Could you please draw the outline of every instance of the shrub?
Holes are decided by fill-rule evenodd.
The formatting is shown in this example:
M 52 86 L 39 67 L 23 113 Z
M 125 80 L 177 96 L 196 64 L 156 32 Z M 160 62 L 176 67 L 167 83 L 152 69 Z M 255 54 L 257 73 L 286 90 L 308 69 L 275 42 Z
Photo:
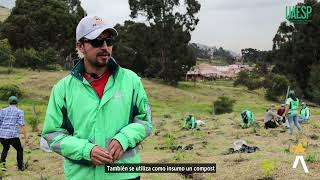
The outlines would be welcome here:
M 310 76 L 308 83 L 307 93 L 309 97 L 311 97 L 312 100 L 318 104 L 320 104 L 320 74 L 319 67 L 320 69 L 320 64 L 316 64 L 318 65 L 313 65 L 311 69 Z
M 246 82 L 246 84 L 245 84 L 248 89 L 249 90 L 253 90 L 258 89 L 262 87 L 262 83 L 260 79 L 256 78 L 252 79 L 251 79 Z
M 277 166 L 276 160 L 263 160 L 262 163 L 262 169 L 265 177 L 270 177 L 273 173 L 274 169 L 275 170 Z
M 235 101 L 236 100 L 229 99 L 228 97 L 222 96 L 223 97 L 219 97 L 214 103 L 214 113 L 216 114 L 220 114 L 229 113 L 233 112 L 233 105 Z
M 254 90 L 259 88 L 262 87 L 262 81 L 260 79 L 258 74 L 253 72 L 249 72 L 251 73 L 245 71 L 242 71 L 238 74 L 237 78 L 234 82 L 233 86 L 243 85 L 247 87 L 249 91 L 250 90 Z
M 3 39 L 1 40 L 0 41 L 0 65 L 11 66 L 14 64 L 15 60 L 14 56 L 12 54 L 11 47 L 9 42 L 8 39 Z
M 288 84 L 289 86 L 289 82 L 288 80 L 285 76 L 281 75 L 275 75 L 271 76 L 271 81 L 268 80 L 268 83 L 271 83 L 264 86 L 267 87 L 266 95 L 265 95 L 268 100 L 278 101 L 279 100 L 279 96 L 284 95 L 286 95 L 285 94 L 287 90 Z M 265 82 L 264 84 L 266 84 Z
M 16 65 L 19 67 L 29 67 L 33 69 L 34 70 L 40 68 L 42 64 L 43 63 L 39 52 L 32 48 L 28 49 L 24 49 L 26 48 L 22 49 L 17 49 L 15 52 Z
M 245 71 L 240 71 L 242 72 L 239 72 L 235 81 L 234 82 L 233 86 L 244 85 L 246 84 L 248 79 L 249 79 L 249 73 Z
M 33 116 L 29 121 L 30 126 L 31 124 L 32 132 L 36 132 L 38 131 L 39 117 L 34 104 L 33 105 Z
M 306 159 L 306 163 L 307 162 L 313 163 L 318 161 L 318 158 L 316 154 L 314 153 L 310 154 L 309 154 Z
M 0 86 L 0 99 L 3 100 L 8 100 L 9 97 L 12 96 L 22 97 L 22 92 L 18 86 L 13 84 L 6 84 L 8 85 L 4 85 Z

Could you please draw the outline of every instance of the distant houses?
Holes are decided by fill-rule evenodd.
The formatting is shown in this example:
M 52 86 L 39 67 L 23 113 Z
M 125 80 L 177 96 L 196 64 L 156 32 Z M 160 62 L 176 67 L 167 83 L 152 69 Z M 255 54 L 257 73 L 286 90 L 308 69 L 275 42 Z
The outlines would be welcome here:
M 207 64 L 201 64 L 197 65 L 192 68 L 187 72 L 185 77 L 186 81 L 195 79 L 198 80 L 206 80 L 225 79 L 231 79 L 235 78 L 237 74 L 241 71 L 251 71 L 253 68 L 247 65 L 242 65 L 234 64 L 227 66 L 214 66 Z

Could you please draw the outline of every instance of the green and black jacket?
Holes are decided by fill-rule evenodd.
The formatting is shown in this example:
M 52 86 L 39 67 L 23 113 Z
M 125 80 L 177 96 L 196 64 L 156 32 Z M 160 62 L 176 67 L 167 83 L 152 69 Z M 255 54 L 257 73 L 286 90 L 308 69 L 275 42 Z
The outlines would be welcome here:
M 108 149 L 109 142 L 113 139 L 118 140 L 122 146 L 124 153 L 121 160 L 113 163 L 140 163 L 140 157 L 138 151 L 138 144 L 151 134 L 153 130 L 151 116 L 151 111 L 148 99 L 140 79 L 135 73 L 127 69 L 120 67 L 113 59 L 109 59 L 108 66 L 113 72 L 106 85 L 101 101 L 95 91 L 89 83 L 83 76 L 84 68 L 83 60 L 79 61 L 70 74 L 61 80 L 53 87 L 47 109 L 42 135 L 47 141 L 51 149 L 57 153 L 65 157 L 64 166 L 64 173 L 65 179 L 73 179 L 77 180 L 86 179 L 128 179 L 138 177 L 139 173 L 109 173 L 105 171 L 105 166 L 94 166 L 90 160 L 90 155 L 92 148 L 96 145 Z

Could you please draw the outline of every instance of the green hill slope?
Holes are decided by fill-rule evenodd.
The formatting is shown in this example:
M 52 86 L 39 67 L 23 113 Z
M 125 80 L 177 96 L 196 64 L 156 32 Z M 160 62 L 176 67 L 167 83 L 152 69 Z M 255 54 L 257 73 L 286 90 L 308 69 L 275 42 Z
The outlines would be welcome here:
M 203 83 L 198 83 L 194 87 L 192 82 L 181 82 L 177 88 L 168 86 L 160 81 L 144 79 L 144 85 L 151 101 L 155 134 L 142 143 L 141 153 L 143 162 L 156 163 L 176 163 L 180 162 L 199 163 L 217 163 L 217 174 L 193 174 L 193 179 L 257 179 L 265 177 L 266 168 L 262 168 L 262 162 L 269 159 L 276 161 L 276 167 L 270 170 L 271 175 L 279 179 L 315 179 L 320 176 L 319 142 L 320 124 L 320 108 L 311 108 L 312 118 L 311 122 L 303 125 L 304 133 L 302 137 L 307 148 L 305 158 L 316 153 L 319 159 L 315 162 L 306 162 L 311 174 L 305 174 L 301 166 L 296 169 L 292 169 L 292 165 L 295 159 L 295 155 L 286 151 L 296 137 L 289 137 L 288 130 L 280 128 L 266 131 L 263 127 L 263 116 L 267 105 L 272 103 L 264 100 L 264 90 L 249 91 L 241 87 L 237 88 L 232 87 L 232 81 L 222 81 Z M 40 72 L 21 69 L 15 69 L 13 74 L 5 74 L 5 68 L 0 68 L 0 85 L 11 83 L 18 84 L 22 89 L 25 97 L 21 103 L 21 108 L 25 111 L 27 123 L 33 117 L 32 104 L 36 104 L 36 109 L 42 120 L 46 109 L 46 105 L 52 86 L 69 72 Z M 36 179 L 42 178 L 57 179 L 63 179 L 63 158 L 53 153 L 45 153 L 39 150 L 39 138 L 36 133 L 31 133 L 29 144 L 25 146 L 25 159 L 30 159 L 28 170 L 18 173 L 15 168 L 15 150 L 10 150 L 7 165 L 9 169 L 5 174 L 11 179 L 25 178 Z M 211 113 L 213 103 L 221 94 L 236 100 L 233 113 L 218 116 Z M 231 147 L 235 139 L 243 139 L 250 145 L 258 146 L 260 151 L 250 154 L 241 154 L 221 155 L 224 151 Z M 241 129 L 239 125 L 240 121 L 240 112 L 245 109 L 252 110 L 261 128 Z M 187 114 L 192 114 L 197 118 L 205 121 L 206 125 L 198 130 L 182 130 L 183 119 Z M 142 174 L 142 179 L 186 179 L 182 174 Z M 192 150 L 179 151 L 169 150 L 173 146 L 180 146 L 184 147 L 190 144 L 194 145 Z M 0 107 L 6 107 L 6 101 L 0 101 Z

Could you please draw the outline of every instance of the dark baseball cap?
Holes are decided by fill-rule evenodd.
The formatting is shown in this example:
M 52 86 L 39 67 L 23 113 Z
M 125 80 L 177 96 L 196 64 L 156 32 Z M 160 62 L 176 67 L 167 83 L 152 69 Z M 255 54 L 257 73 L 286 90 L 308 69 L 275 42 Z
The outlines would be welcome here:
M 18 103 L 18 98 L 15 96 L 10 96 L 8 100 L 9 103 Z

